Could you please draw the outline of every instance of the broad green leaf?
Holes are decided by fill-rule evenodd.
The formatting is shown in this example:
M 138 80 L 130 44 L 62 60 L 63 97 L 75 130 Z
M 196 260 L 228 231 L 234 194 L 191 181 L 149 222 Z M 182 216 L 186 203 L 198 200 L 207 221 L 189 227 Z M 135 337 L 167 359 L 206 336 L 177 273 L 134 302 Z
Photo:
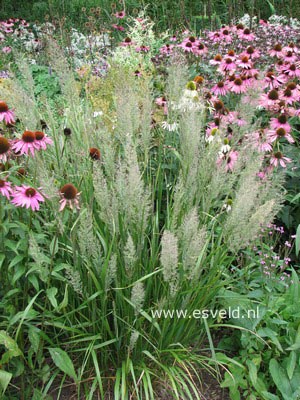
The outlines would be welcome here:
M 49 300 L 52 306 L 56 309 L 58 304 L 55 296 L 57 295 L 58 289 L 54 287 L 47 289 L 46 293 Z
M 293 390 L 287 375 L 285 371 L 277 361 L 274 358 L 270 360 L 269 367 L 270 372 L 274 382 L 278 389 L 281 393 L 283 397 L 284 400 L 291 400 L 293 396 Z
M 74 366 L 70 358 L 66 352 L 59 348 L 49 348 L 49 351 L 52 359 L 55 364 L 61 371 L 65 373 L 70 377 L 74 379 L 74 381 L 77 381 L 77 376 L 75 372 Z
M 0 386 L 2 390 L 0 392 L 2 394 L 4 394 L 9 384 L 12 377 L 12 374 L 3 370 L 0 370 Z
M 253 361 L 251 360 L 247 360 L 246 363 L 248 367 L 250 379 L 254 387 L 256 385 L 257 379 L 257 368 Z
M 289 355 L 286 370 L 287 370 L 287 374 L 290 380 L 292 379 L 296 364 L 297 355 L 296 354 L 293 350 Z

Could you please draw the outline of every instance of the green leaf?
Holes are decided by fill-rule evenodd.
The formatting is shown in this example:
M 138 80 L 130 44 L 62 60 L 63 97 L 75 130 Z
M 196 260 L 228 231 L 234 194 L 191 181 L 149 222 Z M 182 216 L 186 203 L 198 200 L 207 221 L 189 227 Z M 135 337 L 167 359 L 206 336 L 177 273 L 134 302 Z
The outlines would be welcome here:
M 61 371 L 65 373 L 70 377 L 74 379 L 74 381 L 77 381 L 77 376 L 75 372 L 74 366 L 70 358 L 66 352 L 59 348 L 49 348 L 49 351 L 52 359 L 55 364 Z
M 49 300 L 52 306 L 56 309 L 58 305 L 56 298 L 57 297 L 55 297 L 58 291 L 58 289 L 54 287 L 47 289 L 46 293 Z
M 2 355 L 2 357 L 0 361 L 0 365 L 7 363 L 11 358 L 21 356 L 22 352 L 19 348 L 15 340 L 13 340 L 10 336 L 6 334 L 6 332 L 2 330 L 1 332 L 0 330 L 0 344 L 6 346 L 4 347 L 8 350 Z
M 295 352 L 293 350 L 289 355 L 286 370 L 287 370 L 287 374 L 290 380 L 292 379 L 294 372 L 296 364 L 296 361 L 297 357 Z
M 56 236 L 52 239 L 50 246 L 50 254 L 53 256 L 57 254 L 58 250 L 58 240 Z
M 269 370 L 275 384 L 282 395 L 284 400 L 291 400 L 293 396 L 293 391 L 289 380 L 286 373 L 278 362 L 277 362 L 274 358 L 270 360 L 269 366 Z
M 1 389 L 2 389 L 0 393 L 3 394 L 4 394 L 9 384 L 12 377 L 12 374 L 3 370 L 0 370 L 0 383 Z
M 250 379 L 254 387 L 256 385 L 257 381 L 257 368 L 253 361 L 251 360 L 247 360 L 246 363 L 248 367 Z

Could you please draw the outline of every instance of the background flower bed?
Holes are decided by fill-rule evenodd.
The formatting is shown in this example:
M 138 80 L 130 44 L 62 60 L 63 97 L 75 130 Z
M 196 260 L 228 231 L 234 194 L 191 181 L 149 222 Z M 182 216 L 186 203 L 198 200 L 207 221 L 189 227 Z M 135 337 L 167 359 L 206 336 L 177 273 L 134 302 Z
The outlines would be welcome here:
M 92 399 L 92 393 L 114 393 L 114 398 L 155 398 L 165 380 L 165 390 L 175 398 L 201 398 L 201 367 L 217 375 L 220 368 L 229 368 L 223 386 L 230 386 L 232 399 L 261 397 L 275 399 L 288 388 L 288 396 L 297 396 L 298 318 L 293 312 L 297 299 L 298 277 L 292 271 L 299 248 L 296 213 L 289 213 L 295 220 L 294 224 L 277 227 L 269 225 L 285 201 L 284 180 L 287 174 L 297 176 L 298 116 L 298 46 L 290 44 L 298 30 L 277 22 L 255 24 L 253 30 L 240 25 L 209 32 L 199 39 L 190 32 L 178 32 L 176 39 L 166 34 L 155 36 L 152 22 L 141 14 L 137 20 L 118 15 L 119 26 L 129 27 L 121 38 L 82 34 L 76 31 L 66 36 L 57 31 L 58 42 L 49 38 L 50 25 L 36 28 L 34 36 L 27 21 L 5 21 L 5 34 L 5 66 L 12 66 L 2 85 L 1 115 L 5 121 L 2 132 L 1 165 L 2 269 L 3 273 L 1 334 L 2 352 L 1 384 L 8 397 L 45 398 L 56 383 L 62 388 L 68 378 L 81 396 Z M 185 308 L 189 310 L 238 304 L 246 309 L 259 303 L 263 318 L 245 325 L 240 321 L 206 321 L 166 319 L 156 321 L 150 311 L 160 308 Z M 215 349 L 210 332 L 223 327 L 238 329 Z M 297 193 L 289 193 L 288 201 L 297 205 Z M 18 37 L 16 27 L 21 25 L 22 31 Z M 225 88 L 228 92 L 210 93 Z M 59 42 L 69 44 L 61 49 Z M 15 114 L 16 124 L 9 119 Z M 263 359 L 258 354 L 266 349 Z M 281 240 L 274 240 L 278 231 Z

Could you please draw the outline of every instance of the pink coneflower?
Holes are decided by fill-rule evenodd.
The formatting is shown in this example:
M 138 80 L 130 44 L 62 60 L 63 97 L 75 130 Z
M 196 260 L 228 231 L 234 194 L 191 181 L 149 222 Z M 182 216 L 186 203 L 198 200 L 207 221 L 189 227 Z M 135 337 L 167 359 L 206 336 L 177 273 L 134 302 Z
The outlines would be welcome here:
M 124 11 L 120 11 L 114 14 L 115 17 L 121 19 L 123 19 L 126 15 L 125 11 L 123 10 Z
M 11 183 L 4 180 L 0 179 L 0 194 L 8 199 L 10 199 L 10 196 L 12 192 L 13 191 L 11 187 Z
M 2 101 L 0 101 L 0 122 L 4 120 L 6 124 L 12 124 L 16 121 L 14 119 L 14 115 L 13 111 L 9 110 L 9 109 L 6 102 Z
M 295 65 L 297 64 L 289 64 L 287 65 L 283 65 L 281 68 L 282 73 L 286 75 L 291 78 L 300 78 L 300 69 Z
M 269 87 L 271 89 L 275 89 L 281 86 L 285 81 L 285 77 L 279 76 L 281 77 L 277 77 L 274 72 L 275 71 L 269 71 L 264 79 L 265 84 L 264 87 L 265 88 Z
M 211 40 L 215 43 L 217 43 L 223 40 L 223 35 L 222 35 L 217 31 L 213 31 L 215 32 L 208 32 L 208 36 L 210 40 Z
M 243 40 L 252 41 L 255 39 L 255 35 L 252 33 L 251 32 L 249 28 L 245 28 L 243 31 L 239 30 L 238 33 L 239 38 Z
M 186 52 L 189 53 L 193 52 L 193 44 L 192 42 L 188 40 L 189 41 L 184 41 L 180 44 L 177 46 L 181 48 Z
M 158 106 L 163 107 L 165 116 L 168 112 L 168 109 L 167 102 L 166 98 L 163 96 L 164 97 L 160 97 L 155 100 L 155 102 Z
M 230 91 L 235 93 L 238 94 L 245 93 L 247 90 L 247 88 L 242 79 L 238 77 L 239 78 L 233 79 L 235 80 L 230 83 Z
M 31 187 L 24 185 L 20 185 L 22 186 L 16 187 L 12 194 L 12 204 L 17 205 L 15 206 L 26 207 L 27 209 L 31 208 L 34 211 L 39 210 L 39 203 L 45 201 L 43 196 L 35 189 Z
M 259 102 L 261 106 L 268 109 L 273 107 L 277 107 L 279 102 L 279 94 L 277 90 L 275 89 L 273 89 L 266 94 L 262 94 Z
M 286 53 L 290 51 L 297 54 L 299 53 L 299 50 L 297 46 L 293 43 L 289 43 L 288 45 L 283 48 L 283 51 Z
M 228 93 L 229 89 L 229 87 L 227 83 L 223 81 L 219 81 L 211 90 L 211 92 L 215 94 L 217 96 L 224 96 Z
M 250 143 L 251 143 L 257 148 L 259 152 L 269 152 L 273 149 L 270 143 L 270 141 L 267 134 L 267 129 L 261 129 L 259 130 L 254 132 L 250 135 L 248 136 L 249 138 Z
M 119 31 L 123 31 L 126 29 L 124 27 L 116 24 L 112 24 L 112 27 L 117 30 Z
M 43 132 L 39 131 L 36 131 L 35 134 L 35 139 L 34 146 L 36 150 L 40 150 L 41 149 L 46 150 L 47 145 L 53 145 L 53 140 L 49 137 Z
M 287 88 L 282 91 L 280 91 L 280 99 L 285 101 L 284 102 L 288 105 L 291 105 L 299 99 L 299 98 L 296 93 L 297 92 L 294 92 L 288 88 Z
M 198 43 L 194 45 L 193 46 L 193 53 L 196 55 L 202 55 L 206 54 L 208 50 L 206 46 L 202 43 L 200 43 L 202 42 Z
M 131 39 L 132 38 L 126 37 L 122 43 L 121 41 L 121 46 L 125 47 L 133 45 L 133 43 Z
M 213 59 L 208 62 L 212 65 L 220 65 L 222 61 L 223 58 L 222 57 L 220 54 L 217 54 Z
M 5 54 L 7 54 L 11 53 L 12 49 L 10 48 L 12 47 L 6 46 L 2 48 L 2 52 Z
M 227 58 L 223 59 L 220 65 L 219 70 L 225 72 L 231 72 L 235 70 L 236 69 L 236 65 L 231 57 L 225 57 Z
M 241 58 L 236 61 L 236 63 L 240 68 L 245 69 L 251 69 L 252 67 L 252 62 L 251 62 L 249 57 L 247 56 L 242 56 Z
M 292 51 L 288 51 L 283 53 L 283 60 L 284 62 L 293 63 L 297 60 L 297 55 L 295 55 Z
M 26 154 L 27 156 L 30 152 L 33 157 L 36 147 L 36 137 L 34 132 L 30 131 L 25 131 L 22 135 L 21 139 L 17 139 L 12 146 L 13 151 L 18 154 L 21 155 Z
M 165 45 L 160 48 L 160 53 L 163 54 L 170 55 L 172 53 L 174 46 L 173 44 L 167 44 Z
M 273 57 L 281 58 L 283 56 L 282 45 L 278 43 L 272 48 L 273 49 L 269 51 L 269 54 Z
M 248 46 L 246 50 L 247 51 L 245 51 L 240 55 L 243 56 L 247 56 L 252 59 L 256 59 L 260 57 L 260 52 L 252 46 Z
M 283 156 L 283 154 L 282 153 L 278 151 L 278 152 L 272 154 L 270 160 L 270 164 L 275 167 L 276 167 L 280 164 L 284 169 L 286 167 L 286 163 L 290 163 L 292 161 L 290 158 Z
M 11 144 L 9 140 L 3 136 L 0 136 L 0 161 L 6 163 L 9 157 L 10 157 L 11 151 Z
M 290 133 L 291 131 L 291 127 L 289 123 L 287 122 L 288 120 L 287 115 L 283 114 L 282 114 L 278 116 L 278 117 L 270 119 L 270 125 L 271 129 L 275 130 L 279 128 L 281 128 L 285 129 L 286 132 Z
M 137 47 L 134 49 L 138 52 L 147 53 L 150 49 L 150 47 L 148 46 L 142 45 Z
M 226 27 L 222 28 L 222 29 L 220 33 L 221 37 L 226 43 L 230 43 L 232 42 L 232 38 L 230 33 L 230 29 L 229 27 Z
M 283 128 L 281 127 L 275 130 L 270 130 L 268 133 L 268 137 L 271 142 L 285 138 L 289 143 L 293 143 L 295 142 L 293 138 L 290 133 L 289 133 Z
M 232 171 L 237 161 L 238 157 L 238 152 L 233 150 L 226 155 L 226 163 L 225 170 L 228 171 Z
M 61 199 L 60 202 L 60 206 L 59 211 L 62 211 L 67 205 L 72 209 L 77 208 L 75 209 L 80 209 L 79 205 L 79 201 L 78 199 L 80 195 L 80 194 L 77 189 L 73 184 L 69 183 L 63 186 L 60 190 Z

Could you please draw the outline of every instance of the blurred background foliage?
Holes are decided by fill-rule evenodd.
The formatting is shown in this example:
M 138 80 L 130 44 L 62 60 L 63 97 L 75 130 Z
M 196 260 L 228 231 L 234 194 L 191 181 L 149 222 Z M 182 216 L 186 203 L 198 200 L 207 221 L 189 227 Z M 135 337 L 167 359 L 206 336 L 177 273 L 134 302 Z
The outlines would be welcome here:
M 104 25 L 110 23 L 114 12 L 125 9 L 127 14 L 132 15 L 137 15 L 140 10 L 147 7 L 147 13 L 156 23 L 156 29 L 161 30 L 169 29 L 173 31 L 182 26 L 188 26 L 192 28 L 200 24 L 213 28 L 215 24 L 228 23 L 233 17 L 237 18 L 247 13 L 251 15 L 257 15 L 259 18 L 266 19 L 273 14 L 284 15 L 288 17 L 300 18 L 300 13 L 299 0 L 207 0 L 203 1 L 187 0 L 166 0 L 162 1 L 150 0 L 144 1 L 130 0 L 118 1 L 114 2 L 107 0 L 14 0 L 0 0 L 0 19 L 6 19 L 12 17 L 17 17 L 24 18 L 32 22 L 37 21 L 52 20 L 61 20 L 61 18 L 66 17 L 65 25 L 84 29 L 84 24 L 86 20 L 86 15 L 93 13 L 95 8 L 100 8 L 99 17 L 102 21 Z

